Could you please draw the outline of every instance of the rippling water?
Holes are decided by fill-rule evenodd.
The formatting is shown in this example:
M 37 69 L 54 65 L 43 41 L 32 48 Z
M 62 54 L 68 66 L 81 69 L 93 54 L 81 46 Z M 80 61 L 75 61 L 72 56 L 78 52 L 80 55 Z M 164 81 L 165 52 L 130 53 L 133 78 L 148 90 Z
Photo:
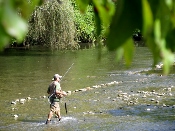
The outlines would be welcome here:
M 132 67 L 126 68 L 123 61 L 116 63 L 114 53 L 103 53 L 101 61 L 97 61 L 98 50 L 87 50 L 59 52 L 51 52 L 42 50 L 38 51 L 33 50 L 29 51 L 9 51 L 0 55 L 0 99 L 0 130 L 23 130 L 30 131 L 37 130 L 41 131 L 46 130 L 53 130 L 67 131 L 71 130 L 80 131 L 100 131 L 98 130 L 107 131 L 160 131 L 175 130 L 175 83 L 174 79 L 175 70 L 173 68 L 168 76 L 162 76 L 162 71 L 153 69 L 152 66 L 152 58 L 150 53 L 146 48 L 137 48 L 134 57 Z M 85 88 L 108 83 L 108 86 L 104 86 L 86 91 L 78 91 L 69 96 L 63 98 L 60 104 L 63 120 L 59 123 L 54 116 L 50 125 L 45 125 L 45 121 L 49 110 L 49 104 L 47 100 L 44 96 L 47 96 L 46 91 L 49 84 L 51 82 L 52 76 L 56 73 L 63 75 L 72 64 L 74 62 L 73 66 L 63 79 L 61 83 L 63 90 L 68 91 L 74 91 Z M 15 104 L 11 104 L 11 102 L 19 99 L 31 97 L 31 100 L 26 100 L 23 105 L 18 102 Z M 68 114 L 66 114 L 64 107 L 65 102 L 67 104 Z M 110 85 L 110 83 L 115 81 L 117 83 Z M 19 116 L 16 118 L 13 116 L 15 115 Z

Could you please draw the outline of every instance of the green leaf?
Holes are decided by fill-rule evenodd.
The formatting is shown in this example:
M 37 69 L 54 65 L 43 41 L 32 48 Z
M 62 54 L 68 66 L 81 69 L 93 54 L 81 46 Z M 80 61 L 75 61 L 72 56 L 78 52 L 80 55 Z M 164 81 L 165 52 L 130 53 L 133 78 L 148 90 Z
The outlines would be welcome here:
M 153 17 L 150 6 L 147 0 L 142 0 L 142 5 L 143 15 L 142 13 L 143 19 L 143 36 L 146 37 L 151 34 L 153 27 Z
M 143 35 L 146 42 L 146 44 L 150 49 L 153 54 L 154 63 L 152 64 L 155 65 L 160 59 L 160 48 L 156 45 L 154 35 L 154 30 L 158 30 L 156 31 L 155 31 L 158 37 L 159 36 L 160 38 L 159 30 L 154 28 L 154 18 L 156 17 L 157 11 L 158 10 L 160 1 L 146 0 L 142 0 L 143 12 Z
M 134 44 L 132 38 L 130 37 L 125 43 L 123 47 L 124 47 L 124 55 L 125 61 L 127 66 L 130 66 L 132 61 L 134 50 Z
M 156 44 L 154 40 L 154 38 L 155 37 L 151 36 L 147 39 L 146 43 L 147 41 L 147 44 L 149 47 L 153 55 L 153 60 L 154 58 L 153 65 L 153 66 L 159 62 L 160 62 L 160 58 L 161 60 L 159 53 L 160 55 L 160 50 L 158 46 Z
M 122 47 L 120 47 L 116 49 L 116 60 L 117 62 L 122 59 L 122 57 L 124 53 L 124 48 Z
M 86 11 L 87 7 L 91 0 L 76 0 L 78 7 L 79 5 L 80 11 L 84 13 Z
M 175 38 L 174 40 L 175 33 L 175 29 L 170 30 L 167 34 L 166 41 L 166 47 L 173 52 L 175 51 Z
M 123 55 L 124 55 L 125 63 L 126 61 L 126 66 L 130 66 L 133 58 L 134 50 L 134 46 L 132 38 L 131 37 L 127 40 L 126 40 L 123 46 L 116 49 L 116 60 L 117 62 L 121 60 Z
M 95 13 L 95 17 L 96 29 L 97 27 L 96 32 L 96 33 L 98 37 L 101 33 L 102 28 L 101 25 L 101 21 L 99 15 L 100 14 Z
M 6 34 L 0 24 L 0 50 L 1 52 L 8 43 L 10 38 L 7 34 Z
M 159 19 L 156 19 L 155 21 L 154 30 L 155 42 L 158 44 L 160 42 L 161 38 L 161 23 Z
M 155 27 L 154 31 L 155 37 L 155 42 L 157 46 L 160 50 L 160 54 L 163 62 L 164 67 L 163 65 L 163 70 L 164 74 L 168 74 L 170 70 L 170 68 L 172 65 L 174 61 L 174 55 L 170 50 L 166 48 L 166 41 L 163 37 L 162 39 L 161 30 L 161 26 L 162 28 L 161 24 L 162 24 L 160 20 L 158 19 L 156 19 L 155 22 Z
M 96 13 L 98 13 L 103 25 L 106 27 L 109 26 L 109 25 L 111 21 L 111 19 L 114 14 L 115 10 L 115 6 L 113 2 L 112 1 L 108 1 L 104 2 L 103 0 L 93 0 L 93 3 L 95 7 L 96 11 Z
M 27 22 L 25 21 L 20 17 L 17 14 L 11 5 L 10 3 L 9 5 L 8 1 L 3 7 L 2 12 L 2 17 L 1 22 L 4 28 L 7 33 L 8 34 L 13 37 L 17 39 L 18 41 L 22 41 L 25 36 L 27 32 Z
M 170 20 L 171 16 L 170 18 L 171 12 L 169 11 L 171 11 L 168 6 L 165 2 L 165 0 L 161 0 L 160 3 L 160 5 L 158 11 L 158 16 L 156 16 L 160 19 L 161 23 L 161 37 L 164 38 L 165 38 L 171 26 L 171 18 Z
M 168 74 L 170 71 L 170 69 L 172 65 L 174 62 L 174 58 L 175 58 L 173 53 L 165 47 L 166 43 L 165 39 L 162 39 L 160 43 L 161 52 L 162 54 L 163 63 L 164 67 L 163 65 L 163 70 L 164 74 Z
M 166 5 L 167 5 L 170 10 L 173 9 L 173 0 L 165 0 Z
M 133 0 L 135 1 L 127 0 L 118 0 L 117 3 L 116 12 L 113 18 L 112 23 L 110 27 L 110 31 L 109 35 L 107 39 L 107 46 L 109 50 L 115 50 L 124 44 L 125 41 L 132 36 L 133 32 L 136 28 L 141 29 L 142 29 L 142 5 L 140 0 Z
M 158 0 L 147 0 L 151 9 L 153 15 L 153 19 L 155 19 L 156 18 L 157 12 L 159 8 L 160 2 L 162 1 Z M 145 0 L 141 0 L 143 1 Z

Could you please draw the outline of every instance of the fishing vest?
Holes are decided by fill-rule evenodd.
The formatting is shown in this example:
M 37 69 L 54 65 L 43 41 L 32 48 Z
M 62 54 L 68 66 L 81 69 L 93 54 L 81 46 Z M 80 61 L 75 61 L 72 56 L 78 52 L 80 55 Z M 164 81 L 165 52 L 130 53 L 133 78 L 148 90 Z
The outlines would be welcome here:
M 53 96 L 50 97 L 50 101 L 53 102 L 59 102 L 60 100 L 60 98 L 58 98 L 55 92 L 57 91 L 55 90 L 61 90 L 60 85 L 60 83 L 56 81 L 54 81 L 49 85 L 48 89 L 48 93 Z

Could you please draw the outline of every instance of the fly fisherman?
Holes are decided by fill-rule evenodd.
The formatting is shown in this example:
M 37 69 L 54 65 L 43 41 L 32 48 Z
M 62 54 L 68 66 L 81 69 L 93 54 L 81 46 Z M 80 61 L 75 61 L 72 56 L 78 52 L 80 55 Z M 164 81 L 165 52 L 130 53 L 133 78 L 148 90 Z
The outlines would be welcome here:
M 50 106 L 50 111 L 48 115 L 48 120 L 47 118 L 46 124 L 48 124 L 50 122 L 53 115 L 55 113 L 58 118 L 58 121 L 62 120 L 61 119 L 60 108 L 59 104 L 60 100 L 62 97 L 67 95 L 66 92 L 62 91 L 61 88 L 60 83 L 62 76 L 61 76 L 57 74 L 55 74 L 52 80 L 53 80 L 49 86 L 47 92 L 49 94 Z

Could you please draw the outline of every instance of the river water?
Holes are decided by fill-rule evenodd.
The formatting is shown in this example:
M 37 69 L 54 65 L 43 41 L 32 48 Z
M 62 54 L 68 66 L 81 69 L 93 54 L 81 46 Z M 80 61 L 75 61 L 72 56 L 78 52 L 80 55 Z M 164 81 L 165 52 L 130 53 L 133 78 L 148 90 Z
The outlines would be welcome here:
M 106 51 L 102 51 L 102 57 L 100 61 L 97 59 L 98 51 L 94 49 L 74 51 L 67 51 L 63 52 L 40 50 L 31 50 L 27 51 L 19 50 L 6 51 L 0 55 L 0 108 L 0 130 L 5 131 L 31 131 L 35 130 L 40 131 L 45 131 L 49 130 L 56 131 L 167 131 L 171 131 L 175 130 L 175 75 L 175 71 L 174 66 L 168 76 L 164 76 L 161 69 L 154 69 L 152 66 L 152 56 L 146 47 L 138 47 L 135 52 L 133 61 L 131 66 L 126 68 L 124 61 L 117 63 L 115 61 L 115 54 Z M 50 83 L 52 78 L 56 72 L 63 76 L 73 63 L 73 66 L 61 81 L 62 90 L 73 92 L 68 96 L 63 98 L 60 104 L 61 107 L 62 121 L 58 122 L 54 116 L 51 122 L 49 125 L 44 125 L 49 111 L 49 104 L 47 98 L 47 88 Z M 65 109 L 65 102 L 67 106 L 67 115 Z

